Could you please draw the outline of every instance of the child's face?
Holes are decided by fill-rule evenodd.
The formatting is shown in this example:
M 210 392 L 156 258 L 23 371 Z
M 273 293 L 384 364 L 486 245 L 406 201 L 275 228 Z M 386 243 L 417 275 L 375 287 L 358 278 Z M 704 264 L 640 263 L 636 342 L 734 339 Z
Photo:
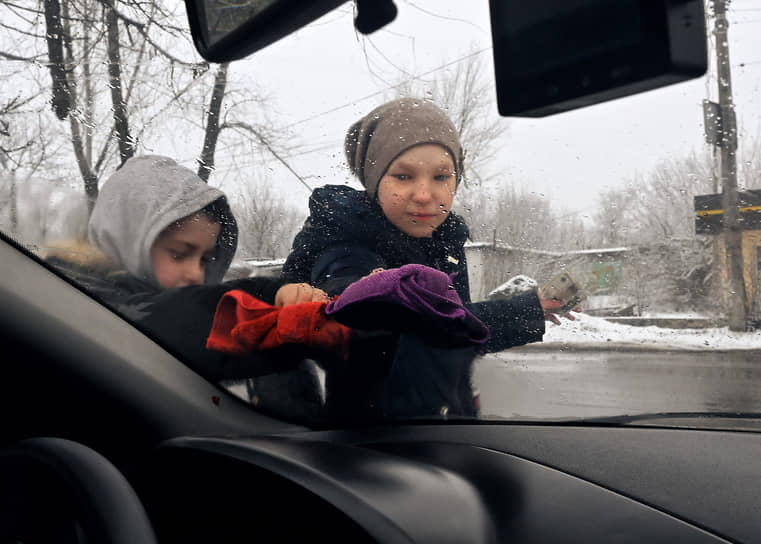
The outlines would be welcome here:
M 221 228 L 220 224 L 211 220 L 203 213 L 198 213 L 184 218 L 162 231 L 152 246 L 151 255 L 154 272 L 160 286 L 166 288 L 203 284 L 205 280 L 206 266 L 213 257 L 216 244 Z
M 454 163 L 450 155 L 443 147 L 433 144 L 425 144 L 410 148 L 393 161 L 379 182 L 377 195 L 379 203 L 387 219 L 404 233 L 414 237 L 431 237 L 434 230 L 442 224 L 450 212 L 456 188 L 456 180 Z

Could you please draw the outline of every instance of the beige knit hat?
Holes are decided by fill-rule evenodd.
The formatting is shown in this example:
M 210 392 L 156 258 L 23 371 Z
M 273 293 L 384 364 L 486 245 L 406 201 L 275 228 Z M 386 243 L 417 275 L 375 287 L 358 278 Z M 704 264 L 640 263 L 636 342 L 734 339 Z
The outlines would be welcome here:
M 446 114 L 431 102 L 415 98 L 402 98 L 385 103 L 372 111 L 349 128 L 345 140 L 345 151 L 347 162 L 353 174 L 357 176 L 369 195 L 374 198 L 380 181 L 391 163 L 406 150 L 417 145 L 429 143 L 441 145 L 449 152 L 455 165 L 457 184 L 461 180 L 463 168 L 463 155 L 457 130 Z

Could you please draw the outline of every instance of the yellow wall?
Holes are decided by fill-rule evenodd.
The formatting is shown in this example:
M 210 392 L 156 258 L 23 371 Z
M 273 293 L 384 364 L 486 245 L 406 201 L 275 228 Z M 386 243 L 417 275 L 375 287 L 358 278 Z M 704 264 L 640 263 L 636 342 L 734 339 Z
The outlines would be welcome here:
M 757 261 L 757 247 L 761 245 L 761 231 L 755 230 L 743 232 L 742 243 L 743 260 L 747 299 L 749 302 L 749 309 L 753 309 L 753 301 L 757 299 L 759 290 L 759 283 Z
M 760 288 L 757 266 L 757 247 L 761 246 L 761 230 L 742 231 L 743 275 L 746 293 L 746 310 L 753 311 L 753 302 Z M 722 269 L 722 275 L 723 285 L 727 286 L 728 280 L 726 262 L 726 253 L 725 248 L 724 237 L 722 234 L 719 238 L 720 242 L 720 254 Z

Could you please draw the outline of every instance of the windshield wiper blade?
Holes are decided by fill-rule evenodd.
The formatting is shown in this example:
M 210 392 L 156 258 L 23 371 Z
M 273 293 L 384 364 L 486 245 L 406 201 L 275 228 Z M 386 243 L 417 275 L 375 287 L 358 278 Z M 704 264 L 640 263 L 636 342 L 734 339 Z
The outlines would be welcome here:
M 711 412 L 703 412 L 691 411 L 689 412 L 660 412 L 597 417 L 575 420 L 576 423 L 587 424 L 620 424 L 622 425 L 644 421 L 653 420 L 676 419 L 731 419 L 754 420 L 761 420 L 761 412 L 733 412 L 729 411 Z

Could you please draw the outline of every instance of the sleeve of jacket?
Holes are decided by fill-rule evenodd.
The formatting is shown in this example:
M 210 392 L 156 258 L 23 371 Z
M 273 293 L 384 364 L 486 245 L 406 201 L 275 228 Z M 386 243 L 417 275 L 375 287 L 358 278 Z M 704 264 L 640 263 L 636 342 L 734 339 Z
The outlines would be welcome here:
M 317 258 L 311 272 L 310 284 L 325 290 L 330 297 L 340 294 L 352 283 L 369 274 L 373 269 L 386 266 L 382 259 L 374 252 L 366 248 L 355 246 L 335 246 L 327 249 Z
M 281 278 L 288 283 L 300 283 L 309 281 L 309 272 L 313 265 L 315 257 L 313 247 L 313 242 L 316 238 L 317 234 L 311 218 L 308 218 L 302 228 L 296 235 L 293 240 L 291 250 L 286 259 L 281 271 Z
M 545 330 L 544 312 L 541 307 L 538 296 L 534 293 L 527 293 L 506 299 L 486 301 L 468 304 L 468 309 L 486 325 L 490 332 L 490 338 L 480 351 L 489 353 L 494 352 L 534 342 L 541 341 Z
M 301 356 L 295 349 L 277 350 L 267 353 L 258 352 L 240 356 L 233 356 L 205 349 L 206 341 L 210 332 L 217 305 L 223 294 L 231 289 L 241 289 L 266 302 L 273 303 L 276 291 L 283 283 L 280 279 L 266 278 L 248 278 L 215 285 L 203 285 L 169 289 L 150 296 L 137 295 L 127 302 L 128 308 L 121 308 L 127 314 L 131 313 L 135 324 L 195 371 L 212 381 L 247 378 L 284 370 L 297 363 Z

